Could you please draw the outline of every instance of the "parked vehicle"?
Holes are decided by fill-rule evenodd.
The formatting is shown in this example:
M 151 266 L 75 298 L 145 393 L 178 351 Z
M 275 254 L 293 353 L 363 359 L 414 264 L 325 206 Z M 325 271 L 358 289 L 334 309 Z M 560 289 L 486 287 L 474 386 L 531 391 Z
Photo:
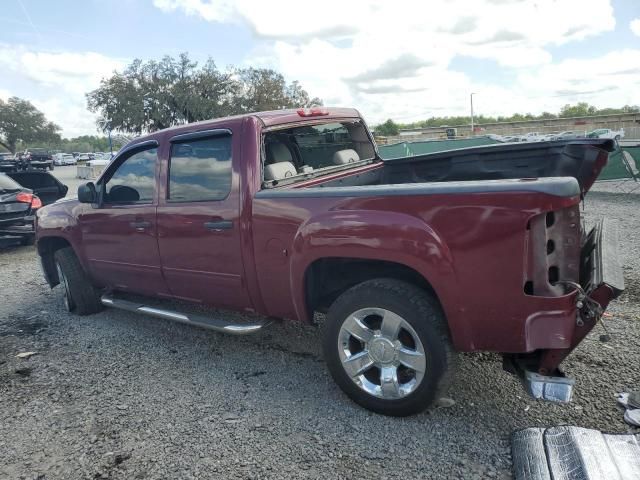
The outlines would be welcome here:
M 56 177 L 45 171 L 34 170 L 23 171 L 7 173 L 7 175 L 23 187 L 30 190 L 39 197 L 43 205 L 47 205 L 53 203 L 59 199 L 65 197 L 68 191 L 68 187 L 60 182 Z
M 326 363 L 337 384 L 357 403 L 379 413 L 402 416 L 421 411 L 437 398 L 448 376 L 456 351 L 492 351 L 502 353 L 506 369 L 520 376 L 529 393 L 540 399 L 569 401 L 573 383 L 558 367 L 596 324 L 605 308 L 625 288 L 617 255 L 616 223 L 608 218 L 589 231 L 583 230 L 580 204 L 615 147 L 611 140 L 566 141 L 568 145 L 519 143 L 483 146 L 382 161 L 366 125 L 355 109 L 317 108 L 264 112 L 175 127 L 135 139 L 120 151 L 96 181 L 79 186 L 78 198 L 57 202 L 38 211 L 37 248 L 50 287 L 60 286 L 67 310 L 82 315 L 96 312 L 105 305 L 234 334 L 250 334 L 266 326 L 265 320 L 248 323 L 171 310 L 160 300 L 169 298 L 311 323 L 315 312 L 325 312 L 323 347 Z
M 88 161 L 94 159 L 94 155 L 89 153 L 80 153 L 77 158 L 77 160 L 78 162 L 83 161 Z
M 603 138 L 619 140 L 625 137 L 625 133 L 623 128 L 619 130 L 605 129 L 597 129 L 592 131 L 587 134 L 587 138 Z
M 530 132 L 519 137 L 521 142 L 535 142 L 542 141 L 544 138 L 544 134 L 540 132 Z
M 36 148 L 32 148 L 34 149 L 29 149 L 24 152 L 21 157 L 24 162 L 25 162 L 26 168 L 31 168 L 46 169 L 53 170 L 54 168 L 53 156 L 46 149 Z
M 75 165 L 77 164 L 77 160 L 73 155 L 69 154 L 64 154 L 62 157 L 62 161 L 63 165 Z
M 19 242 L 25 245 L 34 243 L 34 215 L 36 210 L 42 206 L 41 200 L 29 189 L 23 187 L 16 182 L 5 173 L 0 173 L 0 246 L 5 246 L 12 243 Z
M 0 172 L 7 172 L 16 171 L 21 168 L 21 162 L 17 159 L 15 155 L 11 153 L 0 153 Z
M 550 139 L 551 140 L 563 140 L 580 138 L 584 138 L 585 136 L 584 132 L 574 131 L 563 131 L 553 135 Z

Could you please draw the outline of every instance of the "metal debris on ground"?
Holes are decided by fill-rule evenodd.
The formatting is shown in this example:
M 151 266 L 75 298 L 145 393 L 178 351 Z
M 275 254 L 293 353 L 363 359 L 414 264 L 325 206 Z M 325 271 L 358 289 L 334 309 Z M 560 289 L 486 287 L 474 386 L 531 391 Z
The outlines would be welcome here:
M 640 391 L 635 391 L 629 393 L 625 392 L 617 394 L 617 401 L 619 405 L 625 408 L 624 417 L 625 422 L 634 426 L 640 427 Z
M 26 359 L 27 359 L 37 354 L 37 352 L 30 351 L 28 352 L 23 352 L 16 355 L 17 358 Z
M 549 428 L 529 428 L 515 432 L 511 438 L 514 475 L 515 480 L 640 480 L 640 434 L 604 434 L 600 431 L 571 426 L 560 426 Z

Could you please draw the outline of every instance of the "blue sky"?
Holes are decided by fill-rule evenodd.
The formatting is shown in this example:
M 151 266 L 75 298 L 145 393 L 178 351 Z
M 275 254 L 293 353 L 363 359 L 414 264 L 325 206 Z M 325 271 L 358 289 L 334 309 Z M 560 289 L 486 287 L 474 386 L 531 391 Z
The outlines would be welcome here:
M 268 66 L 280 70 L 288 80 L 300 80 L 311 95 L 322 97 L 327 105 L 356 106 L 372 124 L 390 117 L 405 122 L 435 115 L 467 114 L 468 95 L 473 91 L 477 113 L 508 114 L 517 111 L 557 111 L 563 104 L 587 101 L 601 107 L 640 103 L 640 0 L 453 0 L 446 2 L 407 1 L 391 5 L 384 1 L 352 2 L 329 0 L 302 8 L 300 1 L 208 0 L 4 0 L 0 20 L 0 98 L 14 95 L 31 100 L 52 120 L 62 126 L 65 137 L 95 132 L 95 116 L 87 111 L 84 94 L 99 85 L 100 79 L 136 58 L 149 59 L 187 51 L 199 61 L 211 57 L 223 68 L 229 65 Z

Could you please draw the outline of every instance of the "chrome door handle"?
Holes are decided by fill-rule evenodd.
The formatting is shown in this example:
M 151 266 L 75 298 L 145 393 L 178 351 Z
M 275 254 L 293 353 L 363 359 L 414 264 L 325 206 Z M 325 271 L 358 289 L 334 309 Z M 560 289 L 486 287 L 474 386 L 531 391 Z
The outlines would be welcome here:
M 151 223 L 148 221 L 132 221 L 134 222 L 130 222 L 130 226 L 132 226 L 135 230 L 139 232 L 143 232 L 143 231 L 151 226 Z
M 212 221 L 204 222 L 204 227 L 209 230 L 214 231 L 219 231 L 232 229 L 233 225 L 233 222 L 229 220 L 222 220 L 220 221 Z

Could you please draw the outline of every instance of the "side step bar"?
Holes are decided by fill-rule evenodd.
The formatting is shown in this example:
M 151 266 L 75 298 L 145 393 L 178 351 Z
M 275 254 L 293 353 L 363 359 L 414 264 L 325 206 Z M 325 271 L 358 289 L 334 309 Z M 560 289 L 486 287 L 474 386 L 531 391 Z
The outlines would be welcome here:
M 260 330 L 270 322 L 248 323 L 232 323 L 212 318 L 199 315 L 185 314 L 173 311 L 150 306 L 122 299 L 115 298 L 110 294 L 104 294 L 101 298 L 101 303 L 106 306 L 143 314 L 159 318 L 213 330 L 234 335 L 244 335 L 254 333 Z

